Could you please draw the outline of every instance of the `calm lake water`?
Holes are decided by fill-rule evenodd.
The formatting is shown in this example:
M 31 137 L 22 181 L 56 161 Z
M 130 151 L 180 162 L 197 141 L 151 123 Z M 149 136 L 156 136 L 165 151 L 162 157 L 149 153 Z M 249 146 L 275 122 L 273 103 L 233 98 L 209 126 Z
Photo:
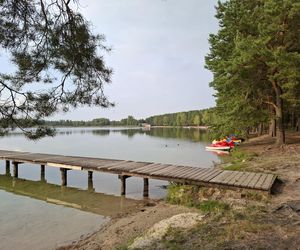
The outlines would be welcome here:
M 1 163 L 0 172 L 0 249 L 51 249 L 78 239 L 81 235 L 90 233 L 100 228 L 111 217 L 127 209 L 136 209 L 142 201 L 143 182 L 141 178 L 127 178 L 126 197 L 120 197 L 120 184 L 116 175 L 100 173 L 94 173 L 92 186 L 88 182 L 87 173 L 83 171 L 68 171 L 68 187 L 60 187 L 60 172 L 58 168 L 46 167 L 46 180 L 40 180 L 40 169 L 39 165 L 23 164 L 19 165 L 19 178 L 17 179 L 5 174 L 4 162 Z M 4 137 L 0 138 L 0 150 L 15 150 L 44 153 L 48 153 L 128 160 L 176 164 L 201 167 L 211 167 L 214 162 L 219 162 L 218 156 L 204 150 L 208 142 L 206 133 L 197 129 L 157 128 L 146 131 L 136 128 L 60 128 L 54 138 L 44 138 L 38 141 L 29 141 L 21 134 L 16 132 Z M 150 198 L 157 199 L 165 197 L 167 182 L 158 180 L 149 180 L 150 187 L 149 192 Z

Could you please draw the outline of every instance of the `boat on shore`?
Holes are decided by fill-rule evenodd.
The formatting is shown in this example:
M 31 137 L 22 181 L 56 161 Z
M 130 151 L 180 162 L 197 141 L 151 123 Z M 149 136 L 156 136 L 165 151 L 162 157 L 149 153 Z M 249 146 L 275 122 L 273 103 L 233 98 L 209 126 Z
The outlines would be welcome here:
M 232 148 L 229 146 L 217 146 L 211 145 L 213 146 L 206 146 L 206 150 L 215 151 L 223 150 L 224 151 L 228 151 Z

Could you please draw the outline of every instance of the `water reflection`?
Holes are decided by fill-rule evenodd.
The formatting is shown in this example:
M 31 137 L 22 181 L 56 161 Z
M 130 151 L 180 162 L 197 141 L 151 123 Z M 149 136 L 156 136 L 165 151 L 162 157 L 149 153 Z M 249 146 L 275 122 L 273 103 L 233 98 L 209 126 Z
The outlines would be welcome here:
M 87 190 L 83 190 L 71 187 L 65 187 L 48 183 L 43 179 L 39 181 L 26 180 L 12 177 L 8 172 L 4 175 L 0 175 L 0 189 L 10 193 L 25 196 L 50 203 L 82 210 L 83 211 L 90 212 L 101 215 L 110 217 L 115 216 L 125 211 L 137 209 L 141 202 L 139 201 L 123 197 L 119 197 L 95 192 L 92 183 L 89 184 L 89 188 Z
M 56 134 L 57 135 L 61 135 L 70 136 L 76 134 L 82 134 L 80 135 L 88 134 L 92 134 L 98 136 L 108 136 L 111 134 L 118 134 L 126 136 L 130 139 L 136 135 L 146 135 L 152 137 L 166 138 L 186 140 L 196 142 L 207 142 L 209 141 L 207 132 L 200 129 L 192 128 L 153 128 L 149 130 L 145 130 L 142 128 L 135 127 L 131 128 L 113 128 L 115 127 L 109 128 L 92 128 L 86 127 L 88 128 L 58 128 Z M 7 137 L 20 136 L 23 134 L 17 130 L 6 135 Z

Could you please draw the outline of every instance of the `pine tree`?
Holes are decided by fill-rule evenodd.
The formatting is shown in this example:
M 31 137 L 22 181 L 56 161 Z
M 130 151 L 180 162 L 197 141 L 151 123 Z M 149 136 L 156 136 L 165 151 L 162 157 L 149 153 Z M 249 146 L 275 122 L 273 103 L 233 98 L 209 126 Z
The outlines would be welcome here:
M 12 72 L 0 72 L 0 94 L 1 100 L 0 111 L 1 119 L 6 121 L 3 126 L 1 131 L 13 126 L 19 127 L 27 137 L 36 138 L 46 135 L 50 135 L 54 132 L 40 123 L 41 119 L 48 117 L 60 111 L 66 112 L 71 108 L 75 108 L 79 105 L 91 105 L 107 107 L 112 105 L 104 94 L 103 89 L 105 83 L 109 83 L 112 70 L 105 66 L 104 60 L 99 51 L 110 51 L 103 43 L 104 36 L 91 33 L 90 25 L 77 10 L 77 0 L 48 1 L 44 0 L 0 0 L 0 47 L 1 53 L 5 52 L 13 63 L 16 70 Z M 25 129 L 19 121 L 24 119 L 29 120 L 38 127 L 35 131 Z

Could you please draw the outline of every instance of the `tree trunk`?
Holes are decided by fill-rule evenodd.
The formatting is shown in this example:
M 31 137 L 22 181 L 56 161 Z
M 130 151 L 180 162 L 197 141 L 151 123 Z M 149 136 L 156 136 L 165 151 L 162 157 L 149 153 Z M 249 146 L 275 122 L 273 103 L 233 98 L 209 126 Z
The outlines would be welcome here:
M 260 123 L 258 126 L 258 136 L 261 136 L 263 133 L 263 123 Z
M 269 135 L 272 137 L 276 137 L 276 121 L 273 117 L 270 122 L 269 129 Z
M 296 125 L 296 131 L 300 131 L 300 117 L 298 117 Z
M 280 145 L 285 143 L 285 133 L 283 117 L 283 101 L 281 97 L 282 91 L 278 86 L 278 88 L 276 92 L 276 116 L 277 130 L 276 135 L 277 133 L 276 139 L 276 143 Z
M 276 136 L 276 144 L 280 145 L 285 143 L 285 131 L 284 127 L 283 110 L 283 105 L 282 92 L 283 92 L 281 88 L 277 83 L 275 80 L 271 80 L 272 85 L 275 93 L 275 97 L 276 103 L 274 106 L 275 110 L 276 123 L 277 127 Z

